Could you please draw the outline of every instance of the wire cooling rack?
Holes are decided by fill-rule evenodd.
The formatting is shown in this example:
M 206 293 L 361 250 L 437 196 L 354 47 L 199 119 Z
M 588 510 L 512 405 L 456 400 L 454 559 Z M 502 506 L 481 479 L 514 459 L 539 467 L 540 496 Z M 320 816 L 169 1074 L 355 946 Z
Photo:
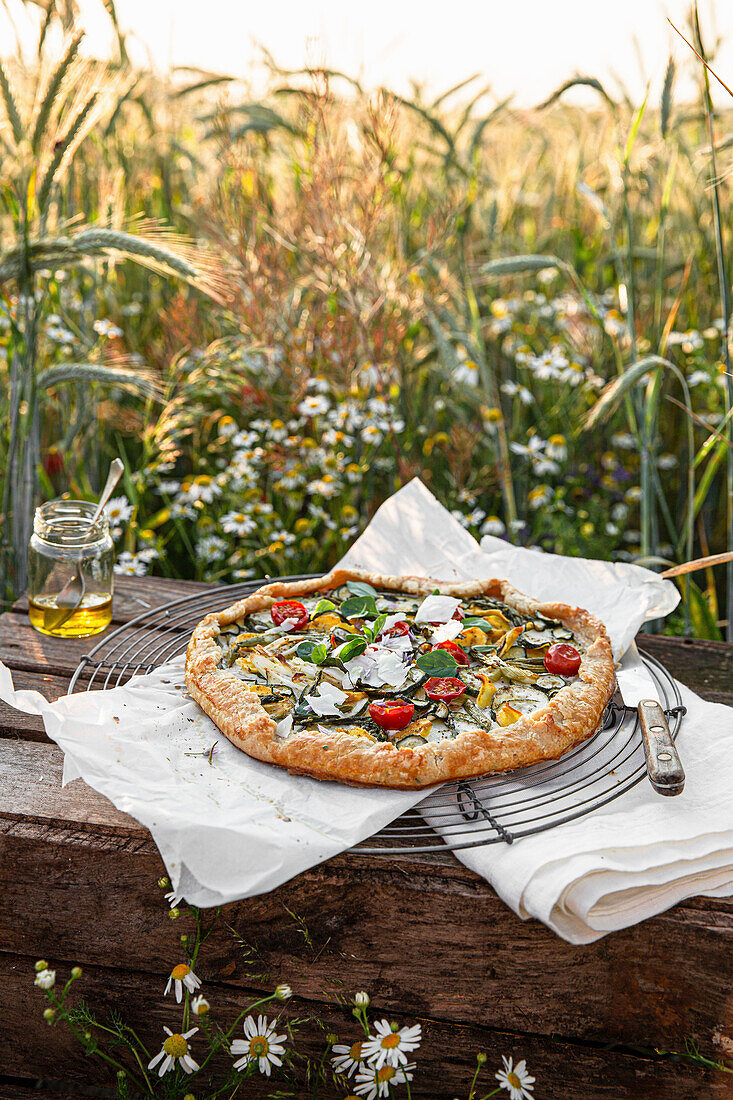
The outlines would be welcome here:
M 448 783 L 427 795 L 425 800 L 352 850 L 357 855 L 389 855 L 396 852 L 424 853 L 439 850 L 459 850 L 491 844 L 511 844 L 517 839 L 535 834 L 601 809 L 645 779 L 646 767 L 637 712 L 612 703 L 593 737 L 566 753 L 560 760 L 546 762 L 511 773 Z M 251 593 L 264 582 L 260 580 L 206 590 L 147 610 L 106 636 L 82 658 L 71 679 L 69 691 L 110 690 L 137 674 L 144 674 L 184 653 L 192 630 L 204 615 L 221 609 Z M 685 712 L 676 683 L 663 666 L 648 654 L 641 655 L 651 675 L 675 738 Z M 278 578 L 287 581 L 309 579 L 314 573 Z

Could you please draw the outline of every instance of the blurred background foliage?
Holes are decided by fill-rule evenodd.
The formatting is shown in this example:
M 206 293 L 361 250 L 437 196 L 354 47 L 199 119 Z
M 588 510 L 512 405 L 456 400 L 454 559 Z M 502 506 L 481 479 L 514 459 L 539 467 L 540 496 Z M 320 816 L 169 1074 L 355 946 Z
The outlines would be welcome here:
M 567 106 L 563 89 L 534 111 L 495 101 L 478 76 L 428 102 L 417 87 L 409 100 L 323 69 L 284 73 L 271 61 L 269 92 L 254 99 L 246 84 L 223 74 L 184 70 L 165 77 L 131 67 L 121 32 L 113 60 L 84 58 L 81 22 L 74 1 L 37 3 L 38 47 L 34 55 L 4 57 L 1 84 L 0 307 L 2 542 L 5 596 L 21 587 L 30 513 L 37 497 L 94 495 L 116 453 L 126 460 L 126 482 L 111 511 L 120 571 L 223 581 L 326 568 L 337 560 L 388 494 L 418 475 L 468 529 L 561 553 L 661 565 L 728 549 L 731 510 L 731 386 L 712 194 L 720 201 L 722 242 L 732 239 L 728 172 L 733 144 L 733 113 L 721 110 L 713 120 L 717 160 L 713 166 L 703 81 L 699 103 L 677 104 L 672 61 L 660 103 L 614 97 L 592 76 L 577 78 L 598 96 L 594 108 Z M 683 581 L 683 608 L 667 627 L 720 638 L 727 616 L 724 568 Z

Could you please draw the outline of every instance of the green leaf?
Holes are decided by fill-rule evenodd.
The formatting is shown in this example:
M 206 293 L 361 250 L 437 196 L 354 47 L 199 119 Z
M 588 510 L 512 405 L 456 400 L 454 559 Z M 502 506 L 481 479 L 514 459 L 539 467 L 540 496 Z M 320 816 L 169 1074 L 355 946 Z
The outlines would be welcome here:
M 453 657 L 445 650 L 436 649 L 421 655 L 416 662 L 417 667 L 432 677 L 454 677 L 457 671 L 457 663 Z
M 356 657 L 364 653 L 367 647 L 367 639 L 360 637 L 356 637 L 345 643 L 343 647 L 338 654 L 339 661 L 344 664 Z
M 357 596 L 377 597 L 377 592 L 372 586 L 365 582 L 357 581 L 348 581 L 346 584 L 347 589 L 352 595 Z
M 297 656 L 302 660 L 317 663 L 313 657 L 314 651 L 319 647 L 319 643 L 311 639 L 300 642 L 296 650 Z
M 311 615 L 316 616 L 329 611 L 335 610 L 336 606 L 334 603 L 327 599 L 323 599 L 318 602 Z
M 464 628 L 477 627 L 485 631 L 490 632 L 496 628 L 490 623 L 481 617 L 469 617 L 462 619 L 462 625 Z
M 482 265 L 481 270 L 483 274 L 497 277 L 538 271 L 550 268 L 557 269 L 564 267 L 563 261 L 552 255 L 518 255 L 494 260 Z
M 342 603 L 340 607 L 340 611 L 342 615 L 349 619 L 353 618 L 376 617 L 378 613 L 373 596 L 363 595 L 361 596 L 354 596 Z

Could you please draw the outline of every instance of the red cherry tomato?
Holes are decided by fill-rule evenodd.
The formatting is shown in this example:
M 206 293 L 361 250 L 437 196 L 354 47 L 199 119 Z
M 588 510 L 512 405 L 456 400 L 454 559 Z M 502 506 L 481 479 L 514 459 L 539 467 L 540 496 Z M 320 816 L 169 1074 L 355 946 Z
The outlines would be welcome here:
M 394 703 L 373 703 L 369 705 L 369 715 L 381 728 L 388 730 L 402 730 L 412 721 L 415 707 L 412 703 L 398 701 Z
M 544 663 L 546 670 L 550 673 L 568 677 L 576 675 L 580 667 L 581 661 L 580 655 L 576 648 L 566 643 L 557 643 L 550 646 L 544 657 Z
M 391 627 L 383 632 L 383 636 L 388 637 L 404 636 L 409 634 L 410 626 L 407 621 L 398 621 Z
M 436 644 L 432 646 L 432 650 L 442 649 L 449 653 L 455 660 L 457 664 L 466 665 L 470 664 L 470 658 L 462 648 L 458 644 L 451 640 L 447 640 Z
M 431 700 L 438 701 L 442 701 L 448 703 L 460 697 L 466 691 L 466 686 L 460 679 L 447 677 L 443 678 L 438 678 L 434 677 L 429 679 L 424 686 L 425 693 Z
M 281 601 L 273 605 L 271 609 L 271 617 L 274 623 L 279 626 L 286 620 L 295 620 L 295 625 L 293 629 L 302 629 L 307 625 L 309 617 L 306 607 L 300 601 Z

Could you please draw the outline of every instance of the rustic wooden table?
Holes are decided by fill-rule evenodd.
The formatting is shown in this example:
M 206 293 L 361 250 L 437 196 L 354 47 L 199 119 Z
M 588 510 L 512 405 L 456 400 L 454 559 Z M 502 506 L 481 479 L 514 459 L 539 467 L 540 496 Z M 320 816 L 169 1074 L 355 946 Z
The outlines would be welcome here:
M 488 885 L 446 852 L 427 856 L 371 858 L 340 855 L 269 894 L 226 907 L 225 920 L 206 945 L 202 974 L 209 1000 L 233 1014 L 242 999 L 285 981 L 297 992 L 289 1007 L 299 1016 L 316 1015 L 344 1037 L 355 1034 L 349 1010 L 339 1007 L 339 995 L 366 988 L 377 1011 L 405 1022 L 421 1021 L 424 1033 L 413 1097 L 465 1098 L 479 1049 L 489 1056 L 483 1079 L 489 1083 L 502 1054 L 528 1059 L 537 1097 L 567 1100 L 659 1096 L 667 1099 L 733 1096 L 733 1076 L 655 1056 L 653 1051 L 682 1051 L 692 1039 L 707 1056 L 722 1056 L 713 1034 L 733 1037 L 733 900 L 694 898 L 651 920 L 586 947 L 570 947 L 536 921 L 522 922 L 500 901 Z M 72 964 L 83 965 L 82 992 L 97 1005 L 122 1008 L 128 1021 L 156 1044 L 172 1011 L 161 995 L 186 916 L 171 924 L 156 882 L 164 868 L 149 832 L 81 781 L 61 790 L 62 753 L 46 737 L 40 719 L 19 714 L 0 703 L 0 1005 L 0 1098 L 79 1096 L 78 1086 L 100 1081 L 98 1064 L 82 1057 L 61 1028 L 49 1028 L 42 1019 L 43 998 L 32 982 L 34 960 L 41 955 L 64 974 Z M 0 657 L 14 671 L 16 687 L 35 688 L 51 700 L 66 692 L 70 676 L 93 641 L 44 638 L 30 627 L 22 602 L 0 618 Z M 678 678 L 709 699 L 733 703 L 733 645 L 644 636 L 640 645 L 662 660 Z M 120 577 L 115 602 L 117 623 L 204 586 L 190 583 Z M 298 1038 L 306 1050 L 323 1049 L 323 1031 L 305 1023 Z M 70 1083 L 60 1091 L 34 1085 L 38 1078 Z M 266 1095 L 266 1079 L 256 1086 L 248 1095 Z

